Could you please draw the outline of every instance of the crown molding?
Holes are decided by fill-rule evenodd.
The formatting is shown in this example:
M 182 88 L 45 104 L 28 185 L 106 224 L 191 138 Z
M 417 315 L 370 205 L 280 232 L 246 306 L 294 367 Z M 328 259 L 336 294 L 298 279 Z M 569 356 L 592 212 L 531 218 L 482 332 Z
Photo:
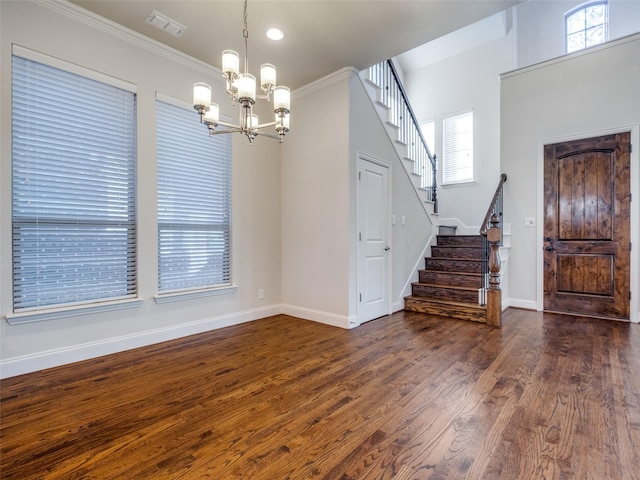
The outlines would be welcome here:
M 629 35 L 615 39 L 596 45 L 579 50 L 537 63 L 517 69 L 500 74 L 498 78 L 503 79 L 512 77 L 535 70 L 541 69 L 559 63 L 565 62 L 572 59 L 593 54 L 605 50 L 630 42 L 634 42 L 640 40 L 640 33 L 634 33 Z
M 353 67 L 345 67 L 341 69 L 304 86 L 297 89 L 292 93 L 292 98 L 299 98 L 314 93 L 330 86 L 358 76 L 358 71 Z
M 200 72 L 206 75 L 221 75 L 220 70 L 206 63 L 150 38 L 121 25 L 80 7 L 65 0 L 31 0 L 35 3 L 74 20 L 118 38 L 136 46 Z

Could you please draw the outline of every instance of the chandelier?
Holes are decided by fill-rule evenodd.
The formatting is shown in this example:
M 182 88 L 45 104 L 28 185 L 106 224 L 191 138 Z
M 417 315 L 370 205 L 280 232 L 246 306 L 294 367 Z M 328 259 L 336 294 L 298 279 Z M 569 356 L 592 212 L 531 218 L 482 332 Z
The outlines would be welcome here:
M 194 108 L 200 116 L 200 121 L 208 127 L 209 135 L 232 133 L 238 132 L 247 136 L 251 145 L 256 136 L 260 135 L 276 139 L 282 143 L 285 135 L 289 130 L 290 88 L 276 85 L 276 67 L 270 64 L 263 64 L 260 69 L 260 83 L 261 89 L 264 94 L 256 95 L 256 78 L 248 72 L 248 53 L 247 0 L 244 0 L 244 73 L 240 73 L 240 59 L 238 53 L 232 50 L 223 50 L 222 55 L 222 74 L 226 81 L 226 92 L 231 96 L 233 105 L 240 105 L 239 124 L 232 124 L 219 120 L 219 105 L 211 101 L 211 88 L 208 84 L 200 82 L 194 84 L 193 98 Z M 271 101 L 272 95 L 275 121 L 267 123 L 260 124 L 257 114 L 252 113 L 256 98 Z M 274 126 L 276 134 L 263 132 L 261 129 Z M 216 129 L 221 126 L 226 128 Z

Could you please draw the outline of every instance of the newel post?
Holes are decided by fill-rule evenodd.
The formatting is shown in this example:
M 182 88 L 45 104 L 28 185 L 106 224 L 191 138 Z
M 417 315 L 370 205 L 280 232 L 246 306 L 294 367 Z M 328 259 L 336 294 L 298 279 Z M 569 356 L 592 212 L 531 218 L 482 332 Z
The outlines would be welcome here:
M 499 253 L 499 249 L 501 241 L 501 230 L 497 216 L 495 213 L 491 216 L 490 227 L 487 231 L 487 240 L 490 246 L 489 263 L 489 286 L 487 292 L 487 324 L 497 326 L 501 326 L 501 322 L 502 304 L 501 300 L 502 294 L 500 287 L 500 272 L 501 262 Z

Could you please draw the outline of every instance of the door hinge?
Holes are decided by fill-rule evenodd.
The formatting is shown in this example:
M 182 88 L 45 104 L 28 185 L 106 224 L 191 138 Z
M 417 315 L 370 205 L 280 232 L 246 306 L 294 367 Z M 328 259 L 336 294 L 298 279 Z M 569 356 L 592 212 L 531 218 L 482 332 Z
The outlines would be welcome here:
M 362 235 L 360 231 L 359 234 L 359 241 L 362 241 Z
M 362 174 L 361 176 L 362 172 L 361 171 L 357 172 L 359 173 L 359 177 L 358 180 L 361 181 L 361 178 Z
M 629 153 L 632 153 L 632 145 L 630 142 L 629 147 Z
M 359 301 L 362 302 L 362 295 L 360 292 L 359 297 Z

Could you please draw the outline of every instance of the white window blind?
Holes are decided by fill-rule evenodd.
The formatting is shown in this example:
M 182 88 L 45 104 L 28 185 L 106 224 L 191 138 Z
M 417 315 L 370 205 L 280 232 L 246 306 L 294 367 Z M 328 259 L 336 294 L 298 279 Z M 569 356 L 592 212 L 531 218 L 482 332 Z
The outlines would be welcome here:
M 136 266 L 136 212 L 135 189 L 136 133 L 136 97 L 134 93 L 15 55 L 12 59 L 12 224 L 13 292 L 14 312 L 98 302 L 135 297 L 137 293 Z
M 445 118 L 443 121 L 443 184 L 452 184 L 473 181 L 473 112 L 466 113 Z
M 187 109 L 158 100 L 156 104 L 157 108 L 158 205 L 159 265 L 159 292 L 164 293 L 224 286 L 230 284 L 231 170 L 231 135 L 208 136 L 193 109 Z

